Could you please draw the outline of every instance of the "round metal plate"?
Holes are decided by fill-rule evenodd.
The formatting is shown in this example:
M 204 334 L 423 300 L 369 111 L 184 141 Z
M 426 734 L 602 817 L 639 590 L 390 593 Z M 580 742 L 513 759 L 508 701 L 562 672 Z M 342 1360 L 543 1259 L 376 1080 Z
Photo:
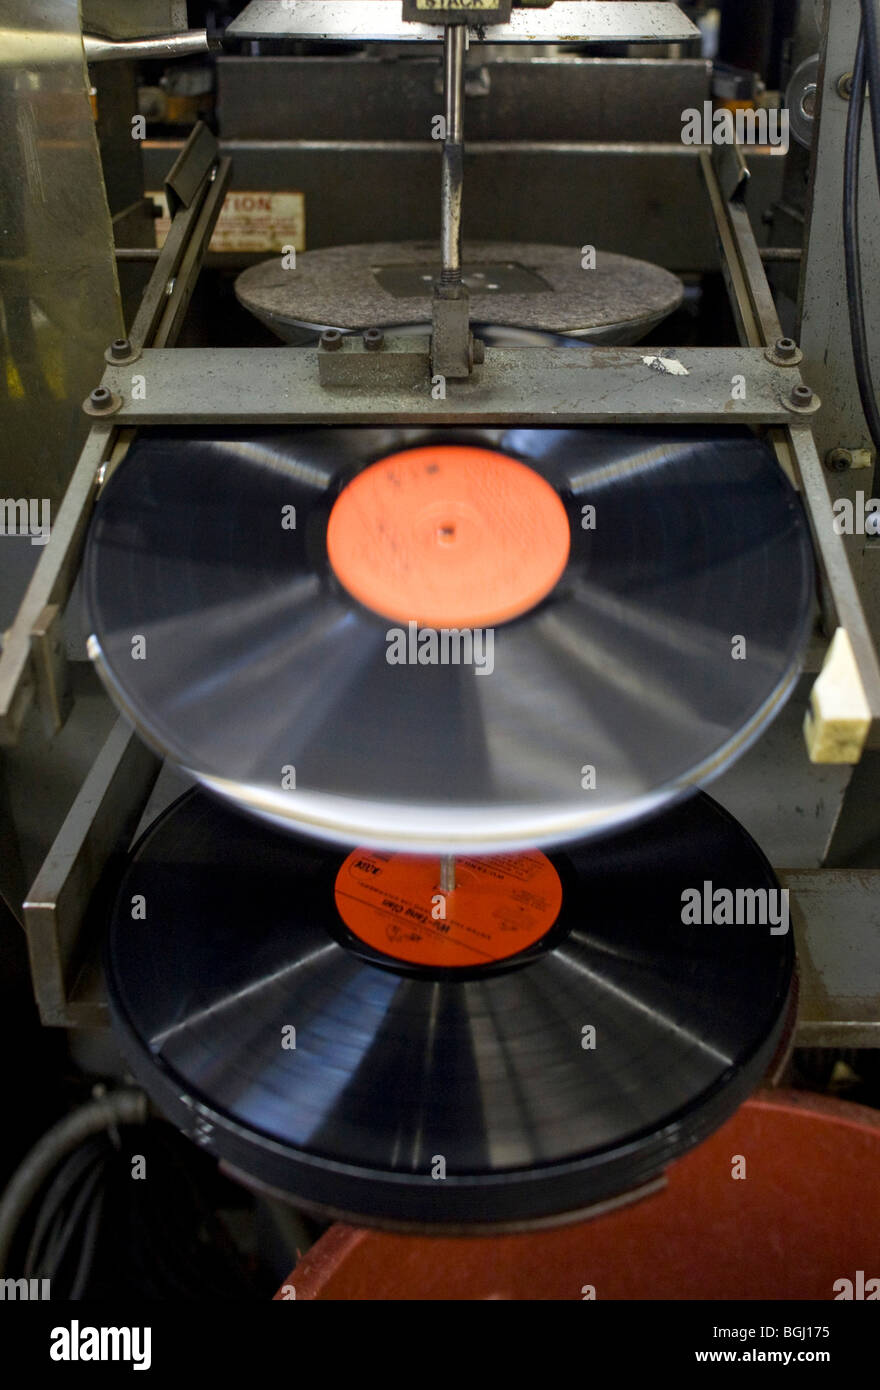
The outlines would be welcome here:
M 477 322 L 588 337 L 591 341 L 622 344 L 635 343 L 678 307 L 683 297 L 682 281 L 666 270 L 635 258 L 597 251 L 595 268 L 583 269 L 580 248 L 518 243 L 466 242 L 463 249 L 464 276 L 470 292 L 470 315 Z M 249 267 L 236 280 L 236 293 L 241 303 L 281 338 L 292 343 L 329 326 L 349 331 L 430 321 L 432 279 L 440 274 L 440 246 L 429 242 L 392 242 L 349 245 L 299 253 L 295 269 L 285 269 L 280 257 Z

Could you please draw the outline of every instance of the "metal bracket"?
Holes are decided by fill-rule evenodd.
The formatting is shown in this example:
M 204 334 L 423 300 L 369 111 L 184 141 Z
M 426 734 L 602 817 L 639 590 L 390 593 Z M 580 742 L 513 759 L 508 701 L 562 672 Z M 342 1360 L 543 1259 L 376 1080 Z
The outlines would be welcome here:
M 72 707 L 72 693 L 61 625 L 61 607 L 57 604 L 49 604 L 42 611 L 34 623 L 31 633 L 31 651 L 36 684 L 37 701 L 42 713 L 46 733 L 49 738 L 61 729 Z
M 429 339 L 426 335 L 384 338 L 379 349 L 368 349 L 360 335 L 341 336 L 333 350 L 323 344 L 318 349 L 318 377 L 322 387 L 378 389 L 424 386 L 429 373 Z
M 455 0 L 454 5 L 448 0 L 402 0 L 402 18 L 405 23 L 448 25 L 448 24 L 497 25 L 509 23 L 513 0 Z
M 219 151 L 217 142 L 209 128 L 204 122 L 199 120 L 164 181 L 164 189 L 171 217 L 182 207 L 191 207 L 211 168 L 217 162 Z
M 42 1023 L 57 1026 L 99 1026 L 107 1022 L 106 1006 L 97 994 L 97 968 L 86 959 L 83 949 L 83 928 L 90 901 L 102 873 L 112 854 L 127 847 L 162 764 L 159 758 L 146 748 L 120 717 L 115 724 L 66 817 L 23 905 L 33 984 Z
M 785 432 L 787 448 L 781 451 L 776 440 L 781 466 L 794 461 L 796 483 L 800 486 L 811 526 L 814 544 L 825 577 L 826 626 L 844 628 L 853 653 L 857 672 L 851 684 L 851 717 L 858 722 L 868 709 L 870 724 L 863 746 L 880 746 L 880 665 L 843 541 L 834 526 L 827 476 L 818 457 L 813 435 L 805 422 L 793 420 Z M 728 151 L 736 146 L 700 154 L 701 167 L 716 225 L 726 283 L 742 342 L 764 349 L 768 361 L 778 361 L 778 345 L 785 340 L 743 197 L 747 169 L 741 155 L 731 161 Z M 792 416 L 808 417 L 816 413 L 822 404 L 814 391 L 807 400 L 799 374 L 792 373 L 780 387 L 779 402 Z M 787 362 L 780 369 L 792 372 Z
M 435 288 L 432 306 L 431 371 L 433 375 L 451 379 L 466 379 L 470 374 L 475 360 L 473 335 L 469 328 L 469 298 L 466 286 L 462 282 L 453 289 L 440 285 Z

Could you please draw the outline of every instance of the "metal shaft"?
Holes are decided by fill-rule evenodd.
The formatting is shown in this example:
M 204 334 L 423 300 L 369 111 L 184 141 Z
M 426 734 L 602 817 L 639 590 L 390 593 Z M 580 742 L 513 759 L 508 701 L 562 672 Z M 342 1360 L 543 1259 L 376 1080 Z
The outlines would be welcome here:
M 455 890 L 456 882 L 455 859 L 454 855 L 441 856 L 440 863 L 440 885 L 441 891 L 445 894 L 449 894 Z
M 208 52 L 219 45 L 216 41 L 212 43 L 205 28 L 162 36 L 122 40 L 112 40 L 90 34 L 83 34 L 83 44 L 87 63 L 119 60 L 170 59 Z
M 466 26 L 459 24 L 448 24 L 445 29 L 444 46 L 444 86 L 446 133 L 443 150 L 441 184 L 441 249 L 442 259 L 441 280 L 443 284 L 461 284 L 461 225 L 463 182 L 463 109 L 464 59 L 466 44 Z

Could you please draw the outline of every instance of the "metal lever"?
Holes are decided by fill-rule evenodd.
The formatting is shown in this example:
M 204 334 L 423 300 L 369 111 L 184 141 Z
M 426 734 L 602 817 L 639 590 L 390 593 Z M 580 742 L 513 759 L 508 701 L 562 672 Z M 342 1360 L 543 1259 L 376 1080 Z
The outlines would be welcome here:
M 435 284 L 432 311 L 431 368 L 433 374 L 454 378 L 467 378 L 473 364 L 473 340 L 469 327 L 468 291 L 462 280 L 461 249 L 461 230 L 463 183 L 463 130 L 464 58 L 466 47 L 466 28 L 460 24 L 447 24 L 444 33 L 444 99 L 446 128 L 442 156 L 441 189 L 441 274 L 439 283 Z

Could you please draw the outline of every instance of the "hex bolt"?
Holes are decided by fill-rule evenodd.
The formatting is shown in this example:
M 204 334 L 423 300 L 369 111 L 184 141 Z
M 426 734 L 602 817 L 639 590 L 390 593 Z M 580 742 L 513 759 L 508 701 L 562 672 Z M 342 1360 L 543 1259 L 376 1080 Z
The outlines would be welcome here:
M 374 327 L 364 331 L 363 336 L 363 340 L 364 346 L 367 351 L 378 351 L 382 349 L 384 345 L 384 334 L 382 330 Z
M 92 406 L 98 408 L 103 408 L 110 404 L 111 400 L 111 391 L 105 386 L 102 385 L 95 388 L 90 392 L 89 401 Z
M 774 351 L 777 357 L 781 360 L 789 360 L 793 358 L 797 355 L 797 344 L 792 338 L 784 337 L 777 340 L 774 346 Z
M 791 397 L 792 403 L 797 406 L 802 408 L 810 406 L 813 402 L 813 390 L 806 385 L 800 384 L 792 388 Z
M 320 346 L 327 351 L 336 351 L 341 349 L 343 336 L 339 329 L 328 329 L 323 331 L 320 337 Z
M 130 356 L 132 351 L 132 346 L 129 338 L 119 338 L 112 341 L 110 345 L 110 355 L 115 361 L 123 360 Z

